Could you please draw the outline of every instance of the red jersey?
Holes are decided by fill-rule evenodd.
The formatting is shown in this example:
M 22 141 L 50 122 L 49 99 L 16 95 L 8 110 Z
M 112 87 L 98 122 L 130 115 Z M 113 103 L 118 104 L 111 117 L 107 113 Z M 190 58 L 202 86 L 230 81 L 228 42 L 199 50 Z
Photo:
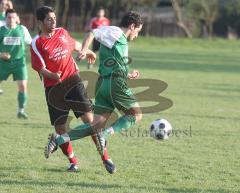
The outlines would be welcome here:
M 110 24 L 110 20 L 105 17 L 101 18 L 101 19 L 97 17 L 94 17 L 90 22 L 90 27 L 91 29 L 95 29 L 103 26 L 109 26 Z
M 75 41 L 64 28 L 56 28 L 54 35 L 50 37 L 42 36 L 37 35 L 33 40 L 31 44 L 31 56 L 32 68 L 38 72 L 42 69 L 45 68 L 54 73 L 61 72 L 61 81 L 62 81 L 79 72 L 77 65 L 72 56 L 72 52 L 75 47 Z M 44 87 L 48 87 L 56 85 L 60 81 L 44 78 Z

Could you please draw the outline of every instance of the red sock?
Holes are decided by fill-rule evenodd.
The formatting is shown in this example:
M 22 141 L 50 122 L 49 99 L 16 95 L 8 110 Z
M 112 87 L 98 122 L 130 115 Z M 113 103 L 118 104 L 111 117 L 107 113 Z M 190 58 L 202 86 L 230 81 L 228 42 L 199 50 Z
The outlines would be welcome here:
M 69 160 L 70 163 L 77 164 L 77 159 L 74 155 L 72 145 L 70 141 L 65 143 L 61 145 L 60 146 L 60 147 L 64 155 L 66 155 Z
M 104 153 L 103 157 L 102 155 L 101 157 L 103 161 L 106 160 L 110 159 L 108 155 L 107 148 L 105 148 Z
M 104 153 L 103 157 L 102 155 L 101 158 L 103 161 L 106 160 L 110 159 L 108 155 L 107 148 L 105 148 Z M 92 135 L 92 139 L 96 146 L 96 136 Z

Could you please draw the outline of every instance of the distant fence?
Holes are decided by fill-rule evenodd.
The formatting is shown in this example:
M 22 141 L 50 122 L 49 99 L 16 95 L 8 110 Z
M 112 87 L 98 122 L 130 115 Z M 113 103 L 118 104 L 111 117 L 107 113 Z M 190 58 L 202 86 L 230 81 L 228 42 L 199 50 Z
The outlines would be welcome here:
M 144 21 L 143 29 L 141 34 L 144 35 L 156 36 L 163 37 L 183 37 L 184 35 L 183 31 L 176 25 L 174 11 L 170 8 L 156 8 L 158 9 L 150 10 L 139 10 L 139 12 L 143 15 Z M 69 31 L 78 32 L 83 32 L 84 28 L 84 26 L 82 26 L 81 17 L 77 16 L 69 16 L 68 19 L 68 24 L 67 28 Z M 36 23 L 34 15 L 31 13 L 24 13 L 20 14 L 21 23 L 31 30 L 36 30 L 37 28 L 37 23 Z M 112 19 L 111 22 L 112 25 L 118 25 L 120 21 L 118 20 L 120 19 Z
M 166 7 L 168 8 L 163 8 L 143 9 L 145 8 L 139 9 L 139 11 L 143 16 L 144 20 L 143 33 L 144 35 L 148 35 L 164 37 L 175 37 L 175 36 L 179 37 L 183 37 L 184 35 L 183 31 L 177 26 L 175 18 L 175 14 L 172 8 L 170 7 Z

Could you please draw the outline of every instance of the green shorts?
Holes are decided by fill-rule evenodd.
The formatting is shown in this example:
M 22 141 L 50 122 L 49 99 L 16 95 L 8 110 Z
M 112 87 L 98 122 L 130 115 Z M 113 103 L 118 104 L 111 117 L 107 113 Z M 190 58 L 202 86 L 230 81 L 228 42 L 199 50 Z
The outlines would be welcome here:
M 126 83 L 126 80 L 122 78 L 105 78 L 99 77 L 96 85 L 95 94 L 95 99 L 94 114 L 98 114 L 109 113 L 113 112 L 116 107 L 119 110 L 124 112 L 135 106 L 137 102 L 130 88 L 129 89 Z
M 12 61 L 8 63 L 10 64 L 3 63 L 2 64 L 0 60 L 0 81 L 5 80 L 7 80 L 9 76 L 10 75 L 12 74 L 13 75 L 13 79 L 14 81 L 19 80 L 27 80 L 28 78 L 27 68 L 26 65 L 23 60 L 15 60 L 17 61 Z

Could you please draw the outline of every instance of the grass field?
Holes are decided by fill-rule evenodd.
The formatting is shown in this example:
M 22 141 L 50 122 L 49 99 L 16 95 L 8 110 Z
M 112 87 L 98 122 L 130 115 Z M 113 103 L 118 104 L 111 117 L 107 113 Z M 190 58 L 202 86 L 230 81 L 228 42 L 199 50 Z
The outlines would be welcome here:
M 108 145 L 109 152 L 118 169 L 116 174 L 110 175 L 106 172 L 91 140 L 87 138 L 74 142 L 74 148 L 80 164 L 80 169 L 78 173 L 66 173 L 67 160 L 60 151 L 56 152 L 46 161 L 43 155 L 43 148 L 46 142 L 48 134 L 53 131 L 49 121 L 43 88 L 36 73 L 30 67 L 28 57 L 29 75 L 29 101 L 27 109 L 30 119 L 26 121 L 18 120 L 16 116 L 16 84 L 10 79 L 1 85 L 5 92 L 0 98 L 0 184 L 0 192 L 19 193 L 45 192 L 64 193 L 95 192 L 110 193 L 114 192 L 137 193 L 155 192 L 164 193 L 221 193 L 240 192 L 240 136 L 239 132 L 240 126 L 240 78 L 239 74 L 240 70 L 240 41 L 212 40 L 198 40 L 141 38 L 130 45 L 130 55 L 133 59 L 132 68 L 140 69 L 142 78 L 150 78 L 157 79 L 167 82 L 168 88 L 160 95 L 173 100 L 173 106 L 167 110 L 158 113 L 146 114 L 141 124 L 135 126 L 128 136 L 116 135 L 110 138 Z M 148 129 L 151 122 L 159 117 L 163 117 L 170 121 L 177 132 L 167 141 L 162 142 L 154 140 L 148 136 L 137 135 L 137 131 L 143 132 Z M 86 70 L 86 64 L 80 64 L 80 70 Z M 78 121 L 73 121 L 71 125 L 76 125 Z M 96 71 L 96 67 L 92 70 Z

